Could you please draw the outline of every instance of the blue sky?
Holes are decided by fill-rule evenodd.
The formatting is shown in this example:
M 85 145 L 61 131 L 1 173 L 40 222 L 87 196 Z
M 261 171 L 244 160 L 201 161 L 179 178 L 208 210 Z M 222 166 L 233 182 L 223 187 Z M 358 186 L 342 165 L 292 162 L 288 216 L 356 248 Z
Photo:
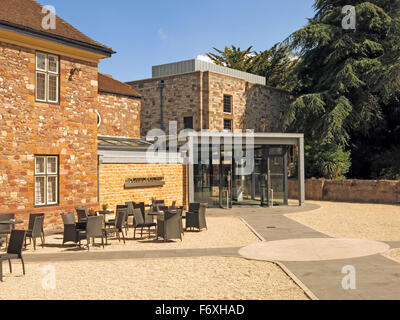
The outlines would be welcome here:
M 232 44 L 243 49 L 253 45 L 255 50 L 265 50 L 286 37 L 307 23 L 306 19 L 314 15 L 312 6 L 315 0 L 203 0 L 199 1 L 189 0 L 147 0 L 143 1 L 133 0 L 38 0 L 43 5 L 54 5 L 58 15 L 92 38 L 113 48 L 117 53 L 112 58 L 103 60 L 99 67 L 100 72 L 111 74 L 117 79 L 124 81 L 137 80 L 151 77 L 151 66 L 166 63 L 195 58 L 208 52 L 214 47 L 220 48 Z

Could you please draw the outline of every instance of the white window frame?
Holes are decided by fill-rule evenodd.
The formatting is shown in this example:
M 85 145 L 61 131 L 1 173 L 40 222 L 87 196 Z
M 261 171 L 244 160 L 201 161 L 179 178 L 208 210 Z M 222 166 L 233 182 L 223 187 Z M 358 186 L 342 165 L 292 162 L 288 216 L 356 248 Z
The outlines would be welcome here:
M 59 157 L 54 155 L 48 156 L 43 156 L 39 155 L 35 157 L 34 183 L 34 198 L 35 206 L 47 206 L 58 205 L 59 197 Z M 36 190 L 36 184 L 37 178 L 44 178 L 44 185 L 45 183 L 44 192 L 44 203 L 37 203 Z M 56 180 L 56 184 L 55 201 L 52 202 L 48 201 L 49 195 L 48 197 L 49 187 L 49 178 L 53 178 L 53 176 Z M 56 159 L 56 172 L 49 172 L 48 163 L 48 159 Z M 37 172 L 37 160 L 41 158 L 44 159 L 44 172 Z
M 60 84 L 60 60 L 59 56 L 53 54 L 49 54 L 42 52 L 36 52 L 36 58 L 35 63 L 36 61 L 35 72 L 35 100 L 38 102 L 57 104 L 59 103 L 60 87 L 59 82 Z M 45 77 L 45 83 L 44 87 L 45 95 L 45 99 L 38 99 L 38 95 L 37 74 L 43 74 Z M 50 90 L 49 89 L 49 85 L 50 81 L 49 80 L 50 76 L 56 76 L 56 100 L 50 100 L 49 95 Z M 56 67 L 56 71 L 49 71 L 49 57 L 53 57 L 56 58 L 57 65 Z M 45 69 L 39 68 L 38 63 L 38 56 L 45 56 Z

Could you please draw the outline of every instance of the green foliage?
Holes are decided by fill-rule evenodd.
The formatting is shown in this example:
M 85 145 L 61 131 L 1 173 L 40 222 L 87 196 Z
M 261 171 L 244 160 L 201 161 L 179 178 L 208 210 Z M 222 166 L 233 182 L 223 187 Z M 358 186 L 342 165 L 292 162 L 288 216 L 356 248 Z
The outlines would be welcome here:
M 366 177 L 372 172 L 356 170 L 363 160 L 363 168 L 371 167 L 374 160 L 373 152 L 382 151 L 393 146 L 383 146 L 381 137 L 389 138 L 384 128 L 400 127 L 400 122 L 393 115 L 398 114 L 399 104 L 395 105 L 394 99 L 400 90 L 400 38 L 400 4 L 400 0 L 365 1 L 315 0 L 316 15 L 307 25 L 294 33 L 285 42 L 293 50 L 298 50 L 300 58 L 295 70 L 298 82 L 295 91 L 298 97 L 291 107 L 287 115 L 288 131 L 305 132 L 309 156 L 306 161 L 313 161 L 307 164 L 311 175 L 318 177 L 336 177 L 345 175 L 349 170 L 350 153 L 360 152 L 367 156 L 368 161 L 355 155 L 353 165 L 350 174 Z M 343 30 L 342 25 L 343 15 L 341 9 L 346 5 L 356 6 L 357 30 Z M 393 166 L 388 165 L 389 170 L 398 170 Z M 372 138 L 377 133 L 382 136 Z
M 259 52 L 252 51 L 252 47 L 242 50 L 232 45 L 231 47 L 226 46 L 224 50 L 213 48 L 217 53 L 208 53 L 207 55 L 215 64 L 258 75 L 265 77 L 267 80 L 267 85 L 288 90 L 292 90 L 297 82 L 294 73 L 294 69 L 298 62 L 298 60 L 287 45 L 277 44 L 270 49 Z

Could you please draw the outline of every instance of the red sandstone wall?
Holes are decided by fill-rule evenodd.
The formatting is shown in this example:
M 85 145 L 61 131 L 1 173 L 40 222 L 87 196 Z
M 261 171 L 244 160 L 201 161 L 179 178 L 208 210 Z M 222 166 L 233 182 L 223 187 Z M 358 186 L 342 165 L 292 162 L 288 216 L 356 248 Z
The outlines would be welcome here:
M 400 181 L 389 181 L 367 180 L 336 180 L 314 179 L 310 179 L 306 181 L 306 199 L 311 200 L 348 202 L 371 203 L 396 204 L 400 204 Z M 289 180 L 289 198 L 298 198 L 298 182 L 295 180 Z
M 16 213 L 18 219 L 28 220 L 29 213 L 38 212 L 46 213 L 45 220 L 46 230 L 52 230 L 61 225 L 60 213 L 70 211 L 76 206 L 86 205 L 97 206 L 97 116 L 95 112 L 97 108 L 97 93 L 98 89 L 97 76 L 98 70 L 95 64 L 64 57 L 60 57 L 60 106 L 34 102 L 35 78 L 35 51 L 17 46 L 0 42 L 0 213 Z M 60 205 L 55 207 L 34 208 L 34 154 L 52 154 L 60 156 Z M 75 67 L 83 70 L 69 81 L 70 70 Z
M 110 136 L 115 136 L 136 138 L 140 138 L 140 122 L 141 100 L 136 98 L 132 98 L 114 94 L 99 93 L 98 98 L 99 104 L 97 109 L 100 114 L 102 119 L 100 127 L 98 129 L 99 135 Z

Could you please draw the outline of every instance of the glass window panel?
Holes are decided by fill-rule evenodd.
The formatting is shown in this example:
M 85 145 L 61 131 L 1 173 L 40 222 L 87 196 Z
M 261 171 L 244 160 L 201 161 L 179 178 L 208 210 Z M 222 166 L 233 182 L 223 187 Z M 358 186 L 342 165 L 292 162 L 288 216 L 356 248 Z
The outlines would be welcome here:
M 36 96 L 37 100 L 43 100 L 43 102 L 46 98 L 45 89 L 46 79 L 46 75 L 43 73 L 37 73 L 36 80 Z
M 49 75 L 48 88 L 48 100 L 52 102 L 56 102 L 58 99 L 58 76 L 54 75 Z
M 35 180 L 35 205 L 41 205 L 45 204 L 45 177 L 36 177 Z
M 57 174 L 57 157 L 48 157 L 47 160 L 47 173 L 50 174 Z
M 58 73 L 58 58 L 57 56 L 53 56 L 49 55 L 48 58 L 48 71 L 54 73 Z
M 227 113 L 232 113 L 232 97 L 227 95 L 224 95 L 224 112 Z
M 224 120 L 224 130 L 228 130 L 231 131 L 232 129 L 232 121 L 230 120 Z
M 46 55 L 44 54 L 37 54 L 36 59 L 36 68 L 37 70 L 46 71 Z
M 38 174 L 45 174 L 45 158 L 43 157 L 36 157 L 35 160 L 35 173 Z
M 53 204 L 57 203 L 57 177 L 53 176 L 49 177 L 48 176 L 47 185 L 47 203 L 49 204 Z

